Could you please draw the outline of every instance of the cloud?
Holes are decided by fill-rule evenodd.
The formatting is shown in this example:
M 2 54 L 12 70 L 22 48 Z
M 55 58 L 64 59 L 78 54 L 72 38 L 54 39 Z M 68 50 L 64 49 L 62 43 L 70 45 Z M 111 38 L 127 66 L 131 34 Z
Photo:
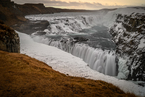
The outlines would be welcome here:
M 100 8 L 98 9 L 105 8 L 113 8 L 120 7 L 118 5 L 114 6 L 107 6 L 100 3 L 97 3 L 93 2 L 95 3 L 83 2 L 71 2 L 57 1 L 55 0 L 51 1 L 52 0 L 45 2 L 45 6 L 49 6 L 62 7 L 63 6 L 65 8 L 70 8 L 83 9 L 87 9 L 85 8 L 90 9 L 97 9 Z
M 49 6 L 62 7 L 63 5 L 64 8 L 68 8 L 83 9 L 95 9 L 110 8 L 114 8 L 123 7 L 116 4 L 111 6 L 109 5 L 102 5 L 104 4 L 93 2 L 95 3 L 83 2 L 70 2 L 58 1 L 54 0 L 52 1 L 47 1 L 45 4 L 45 6 Z
M 54 1 L 51 0 L 47 1 L 49 0 L 46 1 L 42 0 L 44 1 L 46 5 L 53 6 L 78 6 L 82 5 L 91 6 L 101 6 L 103 5 L 99 3 L 95 3 L 81 2 L 68 2 L 60 1 L 52 0 Z
M 102 5 L 104 4 L 93 2 L 95 3 L 83 2 L 78 1 L 80 2 L 73 1 L 75 2 L 69 2 L 54 0 L 12 0 L 18 3 L 24 4 L 22 3 L 43 3 L 46 5 L 44 6 L 51 7 L 66 8 L 81 9 L 96 9 L 109 8 L 113 8 L 122 7 L 118 5 L 111 6 L 107 5 Z

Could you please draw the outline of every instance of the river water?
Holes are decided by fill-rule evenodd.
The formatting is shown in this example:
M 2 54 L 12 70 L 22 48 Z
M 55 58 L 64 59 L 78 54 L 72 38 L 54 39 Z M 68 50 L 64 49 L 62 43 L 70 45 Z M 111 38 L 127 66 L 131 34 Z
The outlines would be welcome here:
M 38 20 L 46 20 L 51 23 L 50 24 L 45 30 L 47 32 L 40 35 L 40 33 L 44 31 L 37 31 L 31 35 L 34 40 L 35 41 L 39 42 L 52 46 L 54 46 L 82 59 L 87 63 L 90 68 L 95 70 L 101 73 L 112 76 L 117 76 L 118 72 L 118 67 L 116 63 L 115 47 L 115 43 L 112 41 L 112 37 L 109 32 L 109 28 L 106 27 L 102 25 L 96 25 L 90 26 L 94 18 L 90 17 L 79 16 L 75 17 L 67 17 L 69 18 L 62 16 L 64 17 L 46 17 L 49 15 L 39 15 L 37 16 L 29 16 L 30 21 L 31 20 L 33 19 L 37 21 Z M 71 32 L 71 33 L 69 32 L 70 30 Z

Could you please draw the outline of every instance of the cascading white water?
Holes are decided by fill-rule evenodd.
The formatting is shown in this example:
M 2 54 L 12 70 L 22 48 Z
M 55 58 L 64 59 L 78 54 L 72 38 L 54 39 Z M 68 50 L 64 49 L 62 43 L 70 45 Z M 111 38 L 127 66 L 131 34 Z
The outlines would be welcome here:
M 38 36 L 32 34 L 31 36 L 33 37 L 35 41 L 44 43 L 49 45 L 54 46 L 72 54 L 73 55 L 83 59 L 87 64 L 88 62 L 89 67 L 100 72 L 108 75 L 115 76 L 117 75 L 116 69 L 115 56 L 113 53 L 113 52 L 104 51 L 100 49 L 95 49 L 85 44 L 80 44 L 76 43 L 72 40 L 71 39 L 73 38 L 61 39 L 63 40 L 58 41 L 52 39 L 53 40 L 47 38 L 47 36 L 51 37 L 51 35 L 56 35 L 54 36 L 60 35 L 64 35 L 63 38 L 65 37 L 65 35 L 71 36 L 71 34 L 74 35 L 81 34 L 77 32 L 79 32 L 83 29 L 89 28 L 93 27 L 93 25 L 101 24 L 102 25 L 105 20 L 103 18 L 104 14 L 105 16 L 107 12 L 105 11 L 104 13 L 100 14 L 96 14 L 92 16 L 88 15 L 84 16 L 84 15 L 73 16 L 69 16 L 67 17 L 63 14 L 59 17 L 48 17 L 51 15 L 45 16 L 40 15 L 34 16 L 27 16 L 28 19 L 37 20 L 48 20 L 50 24 L 49 29 L 45 29 L 47 30 L 43 31 L 47 33 L 44 37 Z M 88 31 L 91 33 L 84 33 L 90 35 L 95 33 L 99 31 L 94 28 Z M 102 29 L 104 28 L 100 28 L 98 29 Z M 105 19 L 108 20 L 108 19 L 109 18 Z M 102 21 L 103 19 L 104 21 Z M 104 31 L 103 33 L 105 33 Z M 93 39 L 92 41 L 94 41 Z
M 100 49 L 95 49 L 85 44 L 81 44 L 75 43 L 77 44 L 72 45 L 70 41 L 65 42 L 65 43 L 58 41 L 53 41 L 49 43 L 49 45 L 54 46 L 70 53 L 73 55 L 83 59 L 87 64 L 88 62 L 89 67 L 92 69 L 104 74 L 112 76 L 116 76 L 117 74 L 117 70 L 115 69 L 117 69 L 115 60 L 116 56 L 115 56 L 114 52 L 106 51 L 108 50 L 104 51 Z

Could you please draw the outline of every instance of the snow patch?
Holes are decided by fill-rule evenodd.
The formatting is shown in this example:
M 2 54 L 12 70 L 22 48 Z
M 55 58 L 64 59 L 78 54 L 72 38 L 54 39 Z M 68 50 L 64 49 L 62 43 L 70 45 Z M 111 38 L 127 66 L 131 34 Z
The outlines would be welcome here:
M 140 41 L 140 45 L 139 43 L 138 48 L 141 48 L 145 47 L 145 39 L 141 39 Z

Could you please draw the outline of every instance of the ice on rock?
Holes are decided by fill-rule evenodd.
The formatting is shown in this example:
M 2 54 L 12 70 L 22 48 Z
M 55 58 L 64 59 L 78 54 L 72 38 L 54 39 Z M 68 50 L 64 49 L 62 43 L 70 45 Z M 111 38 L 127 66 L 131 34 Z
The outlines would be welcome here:
M 145 39 L 141 39 L 140 41 L 140 45 L 139 43 L 138 48 L 141 48 L 145 47 Z
M 126 64 L 127 60 L 123 59 L 124 58 L 119 58 L 119 60 L 118 65 L 119 65 L 117 78 L 122 79 L 127 79 L 127 78 L 129 74 L 128 66 Z

